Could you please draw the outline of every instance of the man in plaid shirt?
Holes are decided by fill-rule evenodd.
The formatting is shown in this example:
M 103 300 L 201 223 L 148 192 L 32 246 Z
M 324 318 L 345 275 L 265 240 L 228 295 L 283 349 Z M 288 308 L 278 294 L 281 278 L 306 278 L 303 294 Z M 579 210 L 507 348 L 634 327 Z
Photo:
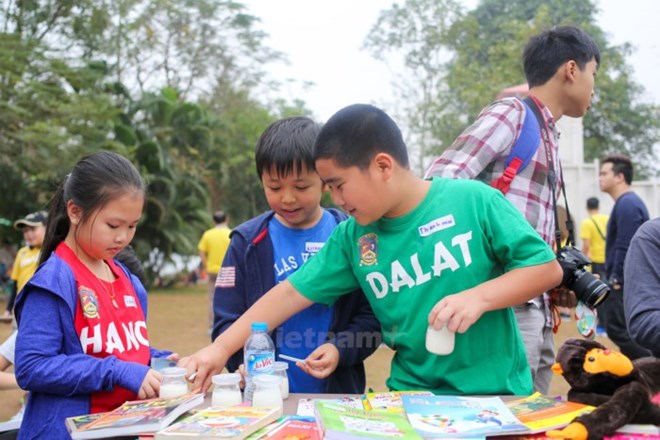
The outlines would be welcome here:
M 541 137 L 537 150 L 529 164 L 515 176 L 506 195 L 544 239 L 554 250 L 554 217 L 552 191 L 559 195 L 560 185 L 557 121 L 563 116 L 580 117 L 589 109 L 594 89 L 594 81 L 600 60 L 599 49 L 593 39 L 581 29 L 569 25 L 545 31 L 531 38 L 523 52 L 524 71 L 529 85 L 529 93 L 544 119 L 538 123 L 548 133 L 548 139 Z M 484 108 L 477 118 L 431 166 L 426 174 L 427 178 L 435 176 L 476 179 L 488 183 L 501 176 L 505 168 L 505 161 L 521 133 L 526 111 L 525 106 L 516 98 L 506 98 L 495 102 Z M 535 389 L 544 394 L 548 394 L 552 373 L 550 368 L 554 360 L 553 324 L 549 296 L 547 294 L 514 308 L 527 353 Z M 547 178 L 550 164 L 554 165 L 556 180 L 555 187 L 551 188 Z M 575 296 L 556 298 L 556 305 L 574 305 Z

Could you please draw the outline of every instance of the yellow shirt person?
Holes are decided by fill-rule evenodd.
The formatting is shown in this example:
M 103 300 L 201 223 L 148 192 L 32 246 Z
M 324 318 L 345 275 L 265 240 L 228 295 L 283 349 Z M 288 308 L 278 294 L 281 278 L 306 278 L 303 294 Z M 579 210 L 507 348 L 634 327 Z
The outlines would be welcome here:
M 215 287 L 215 282 L 223 260 L 230 243 L 230 236 L 231 230 L 227 225 L 226 214 L 222 211 L 217 211 L 212 215 L 216 226 L 204 232 L 198 244 L 198 249 L 200 253 L 201 262 L 207 273 L 207 287 L 209 307 L 209 330 L 213 324 L 213 298 Z
M 598 210 L 599 206 L 599 199 L 592 197 L 587 200 L 587 209 L 589 216 L 582 221 L 580 235 L 582 242 L 582 251 L 592 262 L 592 272 L 600 274 L 602 279 L 605 274 L 604 268 L 605 260 L 605 240 L 609 216 L 604 214 L 600 214 Z

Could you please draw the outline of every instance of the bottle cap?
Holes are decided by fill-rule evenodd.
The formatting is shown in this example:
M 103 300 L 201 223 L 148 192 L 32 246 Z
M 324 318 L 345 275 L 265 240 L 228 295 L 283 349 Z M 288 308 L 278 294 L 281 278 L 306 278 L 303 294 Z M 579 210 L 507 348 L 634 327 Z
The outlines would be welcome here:
M 276 371 L 287 370 L 288 368 L 289 367 L 287 362 L 276 361 L 275 363 L 274 361 L 274 370 Z
M 267 323 L 263 322 L 253 322 L 251 325 L 251 330 L 254 331 L 267 331 Z
M 176 377 L 180 376 L 185 377 L 186 371 L 186 369 L 182 367 L 169 367 L 161 370 L 161 374 L 164 376 L 172 377 Z
M 214 385 L 230 385 L 237 384 L 241 381 L 241 377 L 239 373 L 224 373 L 220 374 L 212 376 L 212 381 Z
M 275 385 L 279 386 L 282 380 L 282 378 L 278 376 L 267 374 L 259 374 L 261 375 L 254 376 L 252 380 L 257 385 L 264 385 L 268 386 Z

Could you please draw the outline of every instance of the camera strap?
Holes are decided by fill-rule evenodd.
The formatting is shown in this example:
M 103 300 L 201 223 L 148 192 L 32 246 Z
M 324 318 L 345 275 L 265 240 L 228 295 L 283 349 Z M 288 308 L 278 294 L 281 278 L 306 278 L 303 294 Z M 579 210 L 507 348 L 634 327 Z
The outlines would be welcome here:
M 541 111 L 541 105 L 537 98 L 529 94 L 524 100 L 526 101 L 540 123 L 541 136 L 548 165 L 548 170 L 547 177 L 552 197 L 555 224 L 555 240 L 557 251 L 561 250 L 561 230 L 559 226 L 559 217 L 557 207 L 557 199 L 555 190 L 557 183 L 557 177 L 550 147 L 550 131 L 546 120 Z M 571 217 L 566 194 L 561 163 L 558 156 L 557 159 L 559 167 L 561 192 L 563 193 L 566 211 L 566 225 L 568 232 L 567 244 L 571 245 L 575 244 L 573 224 Z

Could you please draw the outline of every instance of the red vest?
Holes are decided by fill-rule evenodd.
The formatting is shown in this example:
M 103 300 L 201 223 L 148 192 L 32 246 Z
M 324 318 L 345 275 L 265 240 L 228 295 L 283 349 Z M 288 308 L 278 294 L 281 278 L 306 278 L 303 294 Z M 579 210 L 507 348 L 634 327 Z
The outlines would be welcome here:
M 83 353 L 93 357 L 102 358 L 112 355 L 122 361 L 133 362 L 149 366 L 150 358 L 149 341 L 144 313 L 133 286 L 124 271 L 111 260 L 106 260 L 116 279 L 112 283 L 100 280 L 81 262 L 70 248 L 62 241 L 55 251 L 71 268 L 74 274 L 79 302 L 76 308 L 74 324 L 81 343 Z M 111 410 L 128 400 L 137 400 L 137 394 L 119 386 L 114 386 L 111 390 L 92 392 L 90 401 L 91 413 L 103 412 Z

